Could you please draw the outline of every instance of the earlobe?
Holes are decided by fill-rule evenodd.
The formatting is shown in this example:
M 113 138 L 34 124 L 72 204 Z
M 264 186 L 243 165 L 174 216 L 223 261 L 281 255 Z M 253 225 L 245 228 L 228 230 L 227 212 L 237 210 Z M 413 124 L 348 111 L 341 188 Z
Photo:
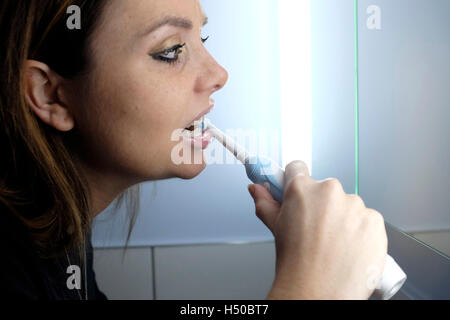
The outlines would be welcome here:
M 63 80 L 60 76 L 55 73 L 45 64 L 38 61 L 31 60 L 27 60 L 25 66 L 26 70 L 25 75 L 25 97 L 29 106 L 35 115 L 43 122 L 50 126 L 51 126 L 60 131 L 70 131 L 74 126 L 74 119 L 66 105 L 61 101 L 58 95 L 58 88 L 60 87 Z
M 74 123 L 72 115 L 70 114 L 66 108 L 64 108 L 57 104 L 52 104 L 54 105 L 49 105 L 49 112 L 50 118 L 47 124 L 51 126 L 60 131 L 66 132 L 72 130 L 74 126 Z

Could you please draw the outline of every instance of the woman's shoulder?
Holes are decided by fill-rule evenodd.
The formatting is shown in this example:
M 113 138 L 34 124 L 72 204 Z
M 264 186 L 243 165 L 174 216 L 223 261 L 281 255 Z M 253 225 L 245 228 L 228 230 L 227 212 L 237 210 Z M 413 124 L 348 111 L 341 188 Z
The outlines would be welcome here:
M 36 257 L 33 251 L 30 237 L 25 227 L 18 217 L 15 216 L 11 211 L 6 209 L 4 205 L 0 205 L 0 223 L 3 228 L 0 233 L 0 245 L 2 252 L 2 272 L 0 272 L 0 281 L 2 284 L 2 295 L 9 298 L 39 299 L 39 272 L 36 266 Z
M 64 268 L 60 269 L 63 263 L 56 258 L 43 261 L 37 254 L 29 233 L 25 226 L 17 216 L 0 204 L 0 225 L 4 227 L 0 234 L 0 248 L 2 251 L 2 269 L 0 273 L 1 295 L 11 299 L 69 299 L 73 298 L 77 299 L 78 295 L 68 289 L 66 285 L 67 275 Z M 93 247 L 89 236 L 86 243 L 87 262 L 88 264 L 87 270 L 89 298 L 103 300 L 108 298 L 99 290 L 96 282 L 95 273 L 93 269 Z

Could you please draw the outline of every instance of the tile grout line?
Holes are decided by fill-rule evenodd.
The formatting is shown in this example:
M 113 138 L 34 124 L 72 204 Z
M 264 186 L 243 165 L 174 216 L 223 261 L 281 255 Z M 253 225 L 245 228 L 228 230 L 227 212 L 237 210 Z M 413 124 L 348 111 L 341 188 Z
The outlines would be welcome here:
M 154 247 L 155 248 L 164 248 L 185 247 L 189 247 L 212 246 L 221 246 L 234 245 L 232 246 L 239 245 L 256 245 L 263 244 L 274 243 L 274 239 L 269 240 L 257 241 L 241 241 L 207 242 L 202 242 L 182 243 L 160 244 L 141 244 L 135 245 L 131 244 L 126 247 L 130 249 Z M 94 249 L 124 249 L 123 245 L 112 245 L 110 246 L 94 246 Z

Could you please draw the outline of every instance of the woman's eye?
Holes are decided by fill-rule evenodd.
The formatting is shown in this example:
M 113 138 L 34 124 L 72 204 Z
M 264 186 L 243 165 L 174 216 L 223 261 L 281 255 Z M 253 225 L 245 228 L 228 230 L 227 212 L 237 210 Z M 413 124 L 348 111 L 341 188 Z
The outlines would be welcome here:
M 178 61 L 179 56 L 182 52 L 181 49 L 187 44 L 185 43 L 183 44 L 179 44 L 172 47 L 161 52 L 154 54 L 151 55 L 153 59 L 171 64 L 172 64 Z M 201 38 L 202 43 L 204 43 L 209 39 L 209 35 L 205 38 Z
M 181 50 L 186 44 L 185 42 L 183 45 L 179 44 L 172 47 L 161 52 L 151 55 L 153 59 L 165 62 L 170 64 L 174 63 L 178 60 L 179 56 L 182 52 Z

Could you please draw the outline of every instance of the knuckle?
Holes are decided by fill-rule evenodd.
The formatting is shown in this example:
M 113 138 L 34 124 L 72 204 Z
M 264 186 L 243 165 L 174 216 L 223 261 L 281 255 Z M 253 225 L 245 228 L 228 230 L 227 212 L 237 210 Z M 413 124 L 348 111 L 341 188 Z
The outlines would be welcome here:
M 368 215 L 370 218 L 375 229 L 378 231 L 379 239 L 382 240 L 383 246 L 383 247 L 387 252 L 388 240 L 385 225 L 385 221 L 383 215 L 379 212 L 375 210 L 369 208 Z
M 376 225 L 383 226 L 384 226 L 384 222 L 385 223 L 383 215 L 379 212 L 373 209 L 367 209 L 366 219 L 367 218 L 368 218 L 370 222 Z
M 350 202 L 351 203 L 359 207 L 365 207 L 365 204 L 363 200 L 359 195 L 354 194 L 351 194 L 347 195 Z
M 294 161 L 288 164 L 285 169 L 285 175 L 287 179 L 286 183 L 290 184 L 288 182 L 293 180 L 292 179 L 299 175 L 304 176 L 310 176 L 308 166 L 303 161 L 297 160 L 299 161 Z
M 338 179 L 334 178 L 330 178 L 321 182 L 322 187 L 325 192 L 330 194 L 334 194 L 343 191 L 343 188 L 341 184 Z
M 297 195 L 301 194 L 304 187 L 304 182 L 307 177 L 299 175 L 293 178 L 288 187 L 288 190 L 286 190 L 289 194 L 292 193 L 297 194 Z
M 379 222 L 379 224 L 384 226 L 385 222 L 383 215 L 377 211 L 375 211 L 373 215 L 373 217 L 378 224 Z
M 296 160 L 291 162 L 286 166 L 289 167 L 293 167 L 297 168 L 301 167 L 304 168 L 308 168 L 307 164 L 304 161 L 300 160 Z

